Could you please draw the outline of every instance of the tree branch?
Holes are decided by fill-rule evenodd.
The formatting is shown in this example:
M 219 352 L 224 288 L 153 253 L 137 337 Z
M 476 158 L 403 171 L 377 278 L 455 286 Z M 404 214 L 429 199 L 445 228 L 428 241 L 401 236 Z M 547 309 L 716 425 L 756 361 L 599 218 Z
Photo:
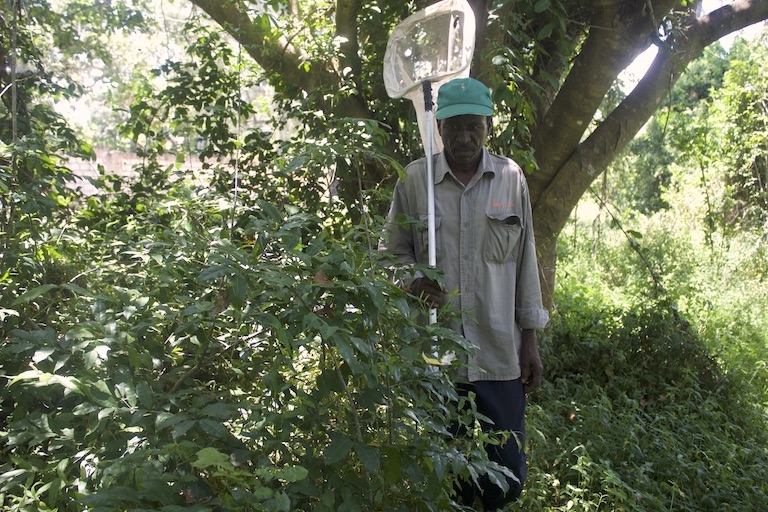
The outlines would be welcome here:
M 361 65 L 361 61 L 359 57 L 359 45 L 357 33 L 358 27 L 357 19 L 360 8 L 360 0 L 338 0 L 336 7 L 336 33 L 338 37 L 342 38 L 340 45 L 341 54 L 339 57 L 342 65 L 342 69 L 349 67 L 354 77 L 359 78 L 362 72 Z
M 650 46 L 658 28 L 644 2 L 622 2 L 606 0 L 593 8 L 589 32 L 581 50 L 573 62 L 573 66 L 553 102 L 541 122 L 532 133 L 531 146 L 536 155 L 539 171 L 529 177 L 532 201 L 536 203 L 561 166 L 569 157 L 587 130 L 603 100 L 618 76 L 637 56 Z M 659 0 L 653 5 L 654 12 L 668 12 L 677 0 Z
M 337 83 L 336 77 L 326 68 L 314 63 L 307 71 L 303 65 L 311 59 L 306 54 L 292 44 L 286 36 L 273 33 L 268 24 L 263 24 L 251 18 L 240 2 L 233 2 L 217 0 L 188 0 L 205 12 L 239 42 L 252 58 L 266 71 L 280 75 L 288 83 L 300 84 L 304 90 L 311 90 L 320 86 Z
M 339 106 L 338 112 L 344 116 L 366 118 L 372 115 L 362 94 L 363 88 L 360 82 L 362 78 L 362 61 L 359 54 L 360 48 L 358 37 L 358 17 L 361 6 L 360 0 L 338 0 L 336 7 L 336 35 L 341 38 L 339 60 L 341 67 L 342 80 L 351 79 L 355 86 L 356 93 L 345 98 Z
M 739 0 L 706 16 L 691 20 L 690 24 L 681 31 L 681 36 L 663 46 L 646 74 L 629 96 L 618 106 L 566 160 L 546 188 L 542 190 L 533 209 L 537 230 L 542 229 L 547 234 L 557 234 L 564 227 L 570 212 L 590 185 L 627 146 L 664 100 L 689 63 L 701 54 L 707 46 L 727 34 L 768 18 L 768 3 L 763 0 Z
M 725 36 L 759 22 L 768 20 L 768 3 L 763 0 L 737 0 L 697 19 L 691 31 L 697 33 L 701 45 L 705 47 Z

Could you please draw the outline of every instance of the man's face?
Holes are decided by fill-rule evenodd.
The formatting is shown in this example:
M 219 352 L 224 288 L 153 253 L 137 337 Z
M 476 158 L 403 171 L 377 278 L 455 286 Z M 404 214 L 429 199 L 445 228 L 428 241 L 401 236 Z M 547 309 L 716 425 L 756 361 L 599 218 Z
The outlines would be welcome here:
M 474 170 L 479 162 L 482 155 L 482 151 L 489 133 L 488 117 L 476 115 L 461 115 L 440 120 L 438 128 L 442 139 L 447 160 L 452 167 L 456 165 L 460 168 L 454 170 Z

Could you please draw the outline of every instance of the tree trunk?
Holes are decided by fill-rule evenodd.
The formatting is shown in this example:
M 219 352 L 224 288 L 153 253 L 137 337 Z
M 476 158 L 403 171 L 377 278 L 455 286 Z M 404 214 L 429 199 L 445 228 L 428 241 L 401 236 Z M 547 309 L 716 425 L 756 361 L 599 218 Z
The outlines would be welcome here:
M 553 308 L 557 255 L 557 239 L 578 202 L 589 187 L 624 149 L 658 108 L 689 63 L 707 47 L 724 35 L 748 26 L 756 21 L 768 19 L 768 2 L 761 0 L 741 0 L 717 10 L 709 15 L 690 19 L 677 38 L 670 37 L 661 47 L 650 69 L 632 92 L 583 142 L 563 146 L 562 138 L 573 138 L 578 129 L 569 119 L 585 120 L 583 102 L 598 94 L 589 86 L 568 88 L 567 83 L 563 85 L 552 109 L 557 120 L 545 120 L 537 129 L 533 143 L 541 169 L 529 178 L 537 243 L 539 247 L 542 288 L 546 307 Z M 605 52 L 605 48 L 589 47 L 586 42 L 580 56 L 593 61 L 596 55 Z M 605 66 L 616 67 L 615 60 L 603 55 L 602 60 Z M 561 140 L 550 152 L 548 141 Z M 568 92 L 575 97 L 560 100 L 560 96 Z M 600 59 L 588 66 L 593 70 L 600 65 Z M 572 71 L 566 82 L 579 74 Z M 572 148 L 567 156 L 568 147 Z

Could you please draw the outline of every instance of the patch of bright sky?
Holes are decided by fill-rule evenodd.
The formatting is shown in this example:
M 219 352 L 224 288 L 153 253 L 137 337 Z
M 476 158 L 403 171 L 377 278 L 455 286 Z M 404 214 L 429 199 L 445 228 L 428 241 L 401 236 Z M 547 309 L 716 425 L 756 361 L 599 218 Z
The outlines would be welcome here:
M 656 56 L 658 50 L 655 45 L 651 45 L 646 51 L 636 58 L 634 62 L 623 71 L 618 77 L 624 84 L 623 88 L 625 93 L 629 94 L 646 73 Z M 736 37 L 753 37 L 763 30 L 763 23 L 757 23 L 742 30 L 723 37 L 720 41 L 724 48 L 728 49 Z M 730 2 L 723 0 L 703 0 L 702 5 L 703 13 L 708 13 Z

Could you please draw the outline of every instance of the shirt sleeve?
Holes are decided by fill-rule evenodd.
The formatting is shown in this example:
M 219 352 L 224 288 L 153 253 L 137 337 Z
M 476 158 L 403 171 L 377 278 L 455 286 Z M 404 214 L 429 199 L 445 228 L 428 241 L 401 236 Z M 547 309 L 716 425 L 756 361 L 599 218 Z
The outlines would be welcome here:
M 417 263 L 412 224 L 411 214 L 404 189 L 404 183 L 399 179 L 395 186 L 392 202 L 386 220 L 384 235 L 379 245 L 379 251 L 393 255 L 395 267 L 408 268 Z M 405 288 L 409 288 L 415 279 L 424 275 L 420 272 L 406 271 L 399 280 L 399 285 Z
M 549 312 L 543 307 L 534 232 L 532 218 L 532 212 L 527 184 L 524 177 L 522 177 L 522 203 L 524 210 L 524 239 L 520 245 L 517 285 L 516 309 L 515 313 L 517 322 L 521 329 L 540 329 L 546 327 L 549 320 Z

